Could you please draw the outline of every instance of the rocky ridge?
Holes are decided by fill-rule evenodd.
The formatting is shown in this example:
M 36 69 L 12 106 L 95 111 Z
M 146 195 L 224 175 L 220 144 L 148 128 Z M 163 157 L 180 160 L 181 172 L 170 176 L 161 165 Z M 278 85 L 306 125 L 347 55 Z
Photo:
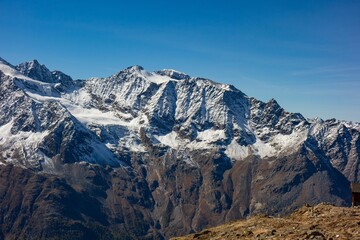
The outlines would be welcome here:
M 313 206 L 304 206 L 288 216 L 281 217 L 277 217 L 260 215 L 251 217 L 245 220 L 234 221 L 223 225 L 201 231 L 197 233 L 182 237 L 172 238 L 172 240 L 203 239 L 209 240 L 232 239 L 289 239 L 319 239 L 323 240 L 348 239 L 358 239 L 360 235 L 359 227 L 360 223 L 360 207 L 348 208 L 340 207 L 324 204 Z

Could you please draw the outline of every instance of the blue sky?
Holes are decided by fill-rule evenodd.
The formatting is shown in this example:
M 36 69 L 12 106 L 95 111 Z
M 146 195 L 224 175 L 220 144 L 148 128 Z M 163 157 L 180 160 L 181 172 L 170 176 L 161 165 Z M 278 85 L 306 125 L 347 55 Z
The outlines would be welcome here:
M 299 112 L 308 117 L 335 118 L 360 122 L 360 0 L 322 0 L 224 1 L 161 1 L 80 1 L 60 0 L 34 1 L 1 0 L 0 5 L 0 56 L 13 64 L 35 59 L 45 64 L 52 70 L 58 69 L 70 75 L 74 78 L 105 77 L 113 74 L 130 65 L 140 65 L 149 71 L 170 68 L 180 70 L 192 76 L 206 77 L 219 82 L 232 84 L 248 95 L 264 101 L 274 98 L 288 111 Z

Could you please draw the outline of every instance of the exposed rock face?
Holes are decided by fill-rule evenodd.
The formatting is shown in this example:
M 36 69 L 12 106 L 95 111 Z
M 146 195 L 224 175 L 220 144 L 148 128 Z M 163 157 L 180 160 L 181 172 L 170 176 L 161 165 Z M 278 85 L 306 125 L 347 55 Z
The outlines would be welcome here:
M 65 230 L 52 228 L 46 224 L 52 221 L 78 234 L 79 238 L 87 239 L 90 234 L 98 234 L 114 238 L 151 238 L 158 239 L 181 235 L 257 213 L 278 214 L 290 212 L 306 203 L 314 204 L 325 201 L 340 205 L 350 205 L 349 181 L 359 181 L 360 124 L 333 120 L 326 121 L 305 119 L 301 114 L 285 112 L 274 99 L 266 103 L 247 96 L 232 86 L 218 83 L 202 78 L 193 78 L 183 73 L 172 70 L 148 72 L 139 66 L 130 67 L 108 78 L 94 78 L 84 81 L 74 81 L 68 76 L 58 71 L 51 71 L 36 61 L 13 66 L 0 58 L 0 171 L 4 172 L 1 181 L 5 186 L 0 196 L 6 196 L 0 218 L 4 223 L 6 216 L 24 207 L 22 200 L 29 201 L 27 209 L 34 209 L 35 205 L 40 206 L 35 210 L 23 210 L 18 214 L 13 215 L 14 220 L 1 228 L 4 237 L 14 239 L 32 235 L 35 239 L 47 238 L 52 233 L 65 234 Z M 40 192 L 48 195 L 56 191 L 56 201 L 34 196 Z M 41 224 L 35 221 L 40 218 L 47 219 L 47 214 L 57 216 Z M 13 202 L 10 208 L 5 207 L 13 198 L 20 199 Z M 27 195 L 18 194 L 18 189 L 27 190 Z M 37 183 L 26 186 L 31 180 Z M 73 209 L 68 212 L 60 209 Z
M 339 121 L 334 119 L 331 119 L 326 121 L 318 120 L 313 122 L 312 129 L 315 138 L 318 143 L 319 147 L 325 154 L 333 166 L 344 174 L 352 182 L 360 182 L 360 173 L 359 168 L 360 164 L 360 124 L 353 124 Z
M 161 234 L 153 227 L 150 212 L 154 204 L 146 184 L 141 180 L 135 179 L 124 169 L 113 170 L 87 164 L 62 165 L 62 177 L 41 173 L 37 173 L 31 170 L 10 165 L 0 166 L 0 220 L 1 224 L 0 231 L 0 239 L 6 239 L 139 239 L 162 239 Z
M 37 60 L 32 60 L 34 61 L 22 63 L 16 66 L 15 68 L 21 73 L 33 79 L 48 83 L 62 83 L 69 84 L 73 82 L 72 78 L 69 76 L 59 71 L 50 71 L 45 65 L 41 65 Z

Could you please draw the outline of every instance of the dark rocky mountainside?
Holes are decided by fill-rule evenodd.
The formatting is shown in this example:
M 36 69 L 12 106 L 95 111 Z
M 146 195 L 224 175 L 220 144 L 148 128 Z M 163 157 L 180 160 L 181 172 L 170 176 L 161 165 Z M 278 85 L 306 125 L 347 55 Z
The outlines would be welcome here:
M 149 190 L 143 180 L 135 179 L 123 169 L 115 170 L 87 164 L 74 164 L 63 168 L 64 173 L 62 177 L 41 173 L 37 173 L 31 170 L 9 165 L 0 167 L 0 212 L 1 226 L 0 239 L 113 239 L 162 239 L 161 234 L 154 226 L 150 213 L 154 203 Z
M 54 238 L 65 239 L 75 235 L 77 239 L 162 239 L 186 234 L 253 214 L 282 214 L 291 212 L 306 203 L 316 204 L 324 201 L 343 206 L 350 204 L 349 181 L 359 181 L 360 139 L 360 124 L 335 120 L 306 119 L 300 114 L 287 112 L 273 99 L 266 103 L 249 97 L 231 85 L 220 84 L 207 79 L 195 78 L 174 70 L 146 71 L 141 66 L 132 66 L 106 78 L 93 78 L 86 80 L 75 80 L 60 71 L 51 71 L 35 60 L 14 66 L 0 59 L 0 220 L 0 239 L 49 239 Z

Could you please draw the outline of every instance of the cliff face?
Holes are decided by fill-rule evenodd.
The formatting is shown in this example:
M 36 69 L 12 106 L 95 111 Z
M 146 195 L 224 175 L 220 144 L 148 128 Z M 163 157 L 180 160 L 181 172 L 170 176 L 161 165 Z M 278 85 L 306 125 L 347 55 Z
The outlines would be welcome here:
M 301 114 L 287 112 L 274 100 L 265 103 L 249 97 L 232 86 L 221 84 L 202 78 L 194 78 L 174 70 L 163 70 L 149 73 L 139 66 L 130 67 L 108 78 L 94 78 L 86 80 L 75 80 L 60 71 L 51 71 L 36 61 L 21 64 L 15 67 L 1 59 L 0 67 L 0 156 L 3 188 L 4 206 L 0 220 L 4 222 L 8 214 L 13 215 L 13 222 L 2 226 L 3 236 L 17 238 L 33 230 L 34 238 L 46 238 L 47 232 L 58 231 L 61 237 L 65 232 L 62 228 L 54 229 L 55 223 L 70 229 L 85 239 L 95 231 L 104 236 L 138 238 L 160 238 L 181 235 L 256 213 L 276 214 L 290 212 L 306 203 L 314 204 L 325 201 L 340 205 L 350 205 L 349 181 L 359 181 L 360 124 L 356 123 L 305 119 Z M 25 228 L 33 223 L 39 227 Z M 37 219 L 43 219 L 44 224 L 37 223 Z M 10 201 L 13 207 L 5 207 Z M 54 194 L 52 198 L 45 197 Z

